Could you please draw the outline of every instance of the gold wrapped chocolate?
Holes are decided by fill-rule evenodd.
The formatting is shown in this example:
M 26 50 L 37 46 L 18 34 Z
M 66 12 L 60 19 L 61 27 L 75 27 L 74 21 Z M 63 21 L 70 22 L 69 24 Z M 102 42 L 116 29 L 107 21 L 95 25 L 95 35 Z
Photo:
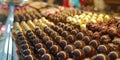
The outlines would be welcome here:
M 35 29 L 36 27 L 34 23 L 30 20 L 28 20 L 27 23 L 31 28 L 31 29 Z

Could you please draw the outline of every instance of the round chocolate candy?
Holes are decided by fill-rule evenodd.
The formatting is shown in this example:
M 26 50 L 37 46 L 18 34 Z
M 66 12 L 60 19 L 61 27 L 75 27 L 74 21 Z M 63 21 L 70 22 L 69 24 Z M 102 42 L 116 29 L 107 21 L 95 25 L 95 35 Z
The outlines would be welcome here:
M 63 39 L 62 38 L 61 36 L 56 36 L 54 40 L 55 42 L 60 43 L 58 42 Z
M 30 49 L 26 49 L 25 51 L 24 49 L 22 53 L 24 54 L 24 56 L 31 54 L 31 50 Z
M 22 47 L 20 48 L 24 50 L 29 48 L 29 45 L 27 44 L 23 44 L 19 47 Z
M 33 55 L 28 55 L 24 57 L 24 60 L 34 60 L 32 56 Z
M 37 38 L 33 39 L 30 40 L 33 45 L 37 44 L 38 42 L 39 44 L 39 39 Z
M 42 40 L 44 43 L 50 40 L 49 36 L 44 36 Z
M 81 49 L 85 52 L 85 56 L 90 57 L 91 57 L 96 54 L 97 54 L 97 52 L 94 47 L 90 46 L 86 46 Z
M 92 60 L 110 60 L 110 59 L 107 55 L 103 54 L 98 54 L 94 56 L 93 55 Z
M 60 26 L 64 23 L 60 22 L 56 25 Z
M 65 37 L 69 34 L 68 33 L 67 31 L 63 31 L 61 34 L 61 36 Z
M 104 35 L 100 38 L 100 42 L 103 43 L 107 44 L 108 43 L 111 41 L 110 37 L 108 35 Z
M 75 47 L 72 45 L 66 45 L 64 48 L 64 49 L 67 53 L 71 53 L 73 49 L 74 51 Z
M 54 57 L 52 55 L 45 53 L 47 54 L 42 55 L 41 60 L 54 60 Z
M 110 51 L 109 46 L 107 45 L 99 45 L 97 48 L 97 52 L 100 53 L 108 54 Z
M 68 35 L 66 38 L 66 40 L 70 42 L 71 43 L 73 43 L 75 41 L 73 35 Z
M 78 40 L 74 42 L 74 46 L 77 48 L 82 48 L 86 45 L 84 41 Z
M 58 45 L 54 45 L 50 47 L 50 50 L 51 54 L 56 55 L 61 49 Z
M 38 28 L 36 28 L 35 31 L 35 32 L 38 36 L 42 31 Z
M 61 34 L 63 30 L 64 29 L 60 28 L 56 31 L 60 34 Z
M 68 44 L 66 40 L 60 40 L 59 45 L 63 48 Z
M 89 45 L 94 46 L 92 47 L 97 48 L 100 44 L 100 42 L 96 40 L 91 40 L 89 43 Z
M 77 31 L 76 30 L 72 30 L 70 33 L 74 35 L 78 34 L 77 33 Z
M 117 60 L 115 59 L 120 58 L 120 53 L 116 51 L 112 51 L 107 55 L 109 56 L 111 60 Z
M 51 40 L 47 41 L 46 44 L 47 48 L 49 48 L 55 43 Z
M 68 26 L 66 27 L 66 31 L 67 31 L 71 32 L 72 30 L 72 28 Z
M 41 43 L 37 43 L 39 44 L 35 44 L 35 49 L 37 50 L 41 48 L 43 48 L 43 44 Z
M 47 52 L 45 48 L 41 48 L 37 50 L 39 56 L 43 56 L 42 55 L 47 53 Z
M 71 52 L 73 57 L 75 60 L 80 60 L 86 57 L 85 56 L 84 50 L 83 52 L 81 49 L 80 49 L 75 49 Z
M 76 38 L 80 40 L 83 38 L 84 34 L 82 32 L 78 32 L 80 33 L 77 33 Z
M 32 31 L 28 30 L 26 33 L 27 36 L 30 37 L 28 36 L 33 36 L 33 35 Z
M 65 51 L 61 51 L 57 53 L 57 59 L 60 60 L 65 60 L 69 57 L 68 53 L 65 52 Z
M 88 36 L 84 36 L 82 40 L 83 41 L 87 44 L 89 44 L 90 40 L 91 41 L 89 37 Z

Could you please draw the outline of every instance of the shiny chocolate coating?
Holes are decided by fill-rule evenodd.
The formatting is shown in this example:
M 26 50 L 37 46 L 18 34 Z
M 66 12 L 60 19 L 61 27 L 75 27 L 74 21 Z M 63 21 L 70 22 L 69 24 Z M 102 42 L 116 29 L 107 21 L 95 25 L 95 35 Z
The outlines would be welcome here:
M 22 53 L 24 54 L 24 56 L 31 54 L 31 50 L 30 49 L 26 49 L 25 51 L 24 49 Z
M 89 43 L 89 45 L 94 46 L 92 47 L 97 48 L 100 44 L 100 42 L 96 40 L 91 40 Z
M 64 48 L 64 50 L 68 53 L 70 53 L 76 48 L 72 45 L 66 45 Z
M 47 52 L 45 48 L 41 48 L 37 50 L 39 56 L 43 56 L 42 55 L 47 53 Z
M 43 48 L 43 44 L 41 43 L 37 43 L 39 44 L 35 44 L 35 49 L 37 50 L 41 48 Z
M 54 60 L 53 56 L 49 54 L 45 53 L 47 54 L 42 55 L 41 60 Z
M 29 45 L 27 44 L 23 44 L 19 47 L 22 47 L 20 48 L 24 50 L 29 48 Z
M 63 48 L 68 44 L 66 40 L 60 40 L 59 45 Z
M 66 38 L 66 40 L 70 42 L 71 43 L 75 42 L 74 41 L 74 39 L 73 35 L 68 35 Z
M 80 33 L 77 33 L 76 38 L 80 40 L 83 38 L 84 34 L 82 32 L 78 32 Z
M 49 36 L 44 36 L 42 40 L 44 42 L 48 42 L 46 41 L 50 40 Z
M 54 40 L 55 42 L 60 43 L 58 42 L 63 39 L 62 38 L 61 36 L 56 36 Z
M 72 30 L 70 33 L 74 35 L 76 35 L 78 32 L 76 30 Z
M 81 49 L 86 45 L 84 41 L 78 40 L 77 39 L 74 43 L 74 46 L 77 48 L 81 48 Z
M 46 44 L 47 48 L 50 48 L 53 44 L 54 46 L 54 42 L 51 40 L 47 41 Z
M 69 34 L 68 33 L 67 31 L 63 31 L 61 34 L 61 36 L 65 37 Z
M 33 55 L 28 55 L 24 57 L 24 60 L 34 60 L 32 56 Z
M 57 53 L 57 59 L 60 60 L 65 60 L 69 57 L 68 53 L 65 52 L 65 51 L 61 51 Z
M 93 55 L 92 60 L 110 60 L 110 59 L 107 55 L 103 54 L 98 54 L 94 56 Z
M 88 36 L 84 36 L 82 40 L 83 41 L 87 44 L 89 44 L 90 40 L 91 41 L 89 37 Z
M 54 45 L 50 47 L 50 50 L 51 54 L 56 55 L 61 49 L 58 45 Z
M 109 46 L 107 45 L 99 45 L 97 48 L 97 52 L 100 53 L 108 54 L 110 51 Z
M 90 57 L 91 57 L 96 54 L 97 54 L 97 52 L 94 47 L 90 46 L 85 46 L 81 49 L 85 52 L 85 56 Z
M 84 58 L 85 58 L 85 54 L 84 51 L 83 51 L 80 49 L 74 49 L 71 53 L 74 59 L 76 60 L 80 60 Z
M 120 53 L 116 51 L 112 51 L 107 55 L 109 56 L 111 60 L 117 60 L 115 59 L 120 58 Z
M 111 40 L 109 36 L 107 35 L 103 35 L 100 39 L 101 44 L 102 43 L 106 43 L 105 44 L 110 42 Z

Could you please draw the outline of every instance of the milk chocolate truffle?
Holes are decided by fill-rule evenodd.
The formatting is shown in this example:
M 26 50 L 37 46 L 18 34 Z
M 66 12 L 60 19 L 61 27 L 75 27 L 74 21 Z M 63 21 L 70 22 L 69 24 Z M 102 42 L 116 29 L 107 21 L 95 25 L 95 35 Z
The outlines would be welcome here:
M 64 49 L 66 52 L 70 54 L 72 51 L 73 50 L 76 48 L 74 46 L 69 44 L 70 45 L 65 46 Z
M 54 57 L 51 55 L 47 53 L 43 55 L 42 54 L 41 60 L 54 60 Z
M 80 40 L 83 38 L 84 34 L 82 32 L 78 32 L 80 33 L 77 33 L 76 38 Z
M 78 34 L 77 33 L 77 31 L 76 30 L 72 30 L 70 33 L 74 35 Z
M 24 56 L 30 55 L 31 54 L 31 50 L 29 49 L 25 49 L 25 51 L 24 49 L 22 53 L 24 54 Z
M 60 34 L 61 34 L 63 30 L 64 29 L 60 28 L 56 31 Z
M 56 55 L 61 49 L 58 45 L 54 45 L 50 47 L 50 50 L 51 54 Z
M 51 40 L 47 41 L 46 44 L 47 48 L 50 48 L 53 44 L 54 46 L 54 42 Z
M 29 48 L 29 45 L 27 44 L 23 44 L 19 47 L 24 50 Z
M 66 60 L 69 56 L 69 54 L 64 51 L 61 51 L 57 53 L 57 59 L 60 60 Z
M 120 53 L 116 51 L 112 51 L 107 55 L 109 56 L 111 60 L 117 60 L 115 59 L 120 58 Z
M 41 48 L 37 50 L 39 56 L 43 56 L 42 55 L 47 53 L 47 52 L 45 48 Z
M 100 39 L 101 44 L 102 43 L 106 43 L 105 44 L 110 42 L 111 40 L 109 36 L 107 35 L 103 35 Z
M 32 56 L 33 55 L 28 55 L 24 57 L 24 60 L 34 60 Z
M 103 54 L 98 54 L 94 56 L 93 55 L 92 60 L 110 60 L 110 59 L 107 55 Z
M 60 40 L 59 45 L 63 48 L 68 44 L 66 40 Z
M 61 36 L 66 37 L 67 37 L 68 33 L 67 31 L 63 31 L 61 34 Z
M 41 48 L 43 48 L 43 44 L 41 43 L 37 43 L 39 44 L 35 44 L 35 49 L 37 50 Z
M 60 43 L 58 42 L 63 39 L 62 38 L 61 36 L 56 36 L 54 39 L 55 42 Z
M 77 39 L 74 43 L 74 46 L 77 48 L 82 48 L 86 45 L 84 41 L 78 40 Z
M 89 43 L 89 45 L 94 46 L 92 47 L 97 48 L 100 44 L 101 43 L 97 40 L 91 40 Z
M 98 40 L 96 39 L 100 39 L 100 35 L 101 36 L 99 32 L 95 32 L 95 34 L 94 32 L 92 38 Z
M 49 36 L 44 36 L 42 40 L 44 42 L 48 42 L 46 41 L 50 40 Z
M 68 35 L 66 38 L 66 40 L 70 42 L 71 43 L 73 43 L 75 41 L 73 35 Z
M 75 49 L 71 52 L 73 57 L 75 60 L 80 60 L 84 58 L 85 58 L 85 54 L 83 50 L 79 49 Z
M 97 54 L 97 52 L 94 47 L 90 46 L 86 46 L 81 49 L 85 52 L 85 56 L 90 57 L 91 57 L 96 54 Z
M 89 44 L 90 40 L 91 41 L 89 37 L 88 36 L 84 36 L 82 40 L 83 41 L 87 44 Z
M 97 52 L 100 53 L 108 54 L 110 51 L 109 46 L 107 45 L 99 45 L 97 48 Z

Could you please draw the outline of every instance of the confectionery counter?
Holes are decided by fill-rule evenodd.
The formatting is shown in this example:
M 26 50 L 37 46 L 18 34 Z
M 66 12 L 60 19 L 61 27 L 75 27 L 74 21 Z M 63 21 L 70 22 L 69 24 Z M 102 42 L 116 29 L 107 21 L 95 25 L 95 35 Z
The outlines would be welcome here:
M 91 12 L 86 12 L 70 8 L 65 8 L 61 6 L 51 6 L 45 5 L 43 8 L 43 4 L 39 9 L 35 7 L 35 8 L 32 6 L 15 7 L 14 12 L 11 16 L 12 16 L 12 19 L 8 21 L 11 23 L 7 25 L 8 27 L 10 26 L 11 28 L 7 30 L 8 35 L 9 33 L 10 39 L 8 40 L 5 41 L 9 41 L 8 48 L 7 57 L 8 55 L 7 59 L 16 60 L 119 60 L 120 58 L 120 19 L 115 17 L 111 15 L 99 13 Z

